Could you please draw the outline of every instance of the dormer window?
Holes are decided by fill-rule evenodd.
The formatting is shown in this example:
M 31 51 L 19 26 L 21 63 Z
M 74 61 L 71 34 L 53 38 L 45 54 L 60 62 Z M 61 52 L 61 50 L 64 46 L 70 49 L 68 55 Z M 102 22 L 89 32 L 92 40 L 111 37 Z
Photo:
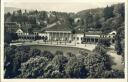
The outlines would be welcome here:
M 115 33 L 111 33 L 114 35 L 115 35 Z

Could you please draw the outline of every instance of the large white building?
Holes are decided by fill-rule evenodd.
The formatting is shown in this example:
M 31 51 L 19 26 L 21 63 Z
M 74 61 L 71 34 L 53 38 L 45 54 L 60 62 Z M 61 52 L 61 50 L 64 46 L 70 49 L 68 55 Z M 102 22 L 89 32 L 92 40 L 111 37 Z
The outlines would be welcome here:
M 16 30 L 15 33 L 17 33 L 17 34 L 19 38 L 19 40 L 39 40 L 37 39 L 42 40 L 44 40 L 48 42 L 52 41 L 53 42 L 57 42 L 64 43 L 62 42 L 70 43 L 75 42 L 75 44 L 80 44 L 84 42 L 85 43 L 96 43 L 100 41 L 98 40 L 105 38 L 105 39 L 109 39 L 111 42 L 112 43 L 116 42 L 114 40 L 116 33 L 116 31 L 111 32 L 108 34 L 103 34 L 100 32 L 95 31 L 94 33 L 94 31 L 84 32 L 78 32 L 80 31 L 73 33 L 71 28 L 68 25 L 60 23 L 61 22 L 56 22 L 58 23 L 55 23 L 44 28 L 39 31 L 33 31 L 33 33 L 28 33 L 28 31 L 24 31 L 21 27 Z

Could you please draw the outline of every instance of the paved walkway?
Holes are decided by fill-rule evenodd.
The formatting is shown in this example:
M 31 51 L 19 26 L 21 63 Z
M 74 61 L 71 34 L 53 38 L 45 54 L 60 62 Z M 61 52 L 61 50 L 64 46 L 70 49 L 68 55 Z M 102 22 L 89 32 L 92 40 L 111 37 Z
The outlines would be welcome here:
M 111 68 L 121 70 L 123 71 L 124 69 L 124 65 L 122 63 L 122 56 L 121 55 L 117 55 L 116 52 L 117 51 L 111 50 L 109 52 L 108 50 L 108 54 L 112 57 L 113 64 L 114 63 L 116 64 L 111 66 L 113 67 Z
M 30 42 L 29 40 L 28 42 L 16 43 L 12 43 L 9 45 L 18 45 L 16 46 L 25 45 L 44 45 L 57 46 L 71 47 L 74 47 L 86 49 L 92 51 L 95 47 L 97 45 L 93 44 L 80 44 L 70 43 L 66 43 L 64 42 L 60 44 L 58 41 L 58 43 L 56 42 L 46 42 L 46 43 L 42 41 L 32 41 Z

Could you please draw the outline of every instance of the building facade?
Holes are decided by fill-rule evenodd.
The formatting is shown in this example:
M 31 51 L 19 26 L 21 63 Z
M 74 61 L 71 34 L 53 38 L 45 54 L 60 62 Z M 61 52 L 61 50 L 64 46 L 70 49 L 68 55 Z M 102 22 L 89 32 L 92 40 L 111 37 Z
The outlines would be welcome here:
M 92 43 L 96 44 L 97 43 L 102 39 L 107 39 L 112 43 L 116 42 L 115 41 L 116 31 L 111 32 L 107 34 L 103 34 L 100 32 L 92 31 L 94 32 L 84 32 L 86 33 L 79 32 L 73 33 L 71 28 L 70 27 L 70 26 L 63 24 L 59 22 L 58 22 L 54 24 L 45 28 L 42 31 L 41 29 L 39 33 L 39 31 L 35 31 L 32 33 L 28 33 L 28 31 L 24 31 L 20 26 L 18 29 L 16 29 L 15 33 L 18 35 L 19 41 L 34 40 L 40 40 L 50 42 L 55 42 L 59 43 L 58 42 L 61 44 L 62 43 L 72 43 L 74 42 L 76 44 Z M 11 30 L 15 30 L 13 29 L 11 29 Z M 10 28 L 9 30 L 10 32 Z

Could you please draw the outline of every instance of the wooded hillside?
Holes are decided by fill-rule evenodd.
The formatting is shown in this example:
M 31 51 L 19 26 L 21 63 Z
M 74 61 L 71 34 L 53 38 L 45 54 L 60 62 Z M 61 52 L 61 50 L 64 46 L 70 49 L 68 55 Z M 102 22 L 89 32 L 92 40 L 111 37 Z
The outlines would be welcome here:
M 42 11 L 32 10 L 34 11 L 20 10 L 14 11 L 13 13 L 9 13 L 9 12 L 5 14 L 5 22 L 15 22 L 20 23 L 23 29 L 30 28 L 34 30 L 35 29 L 40 30 L 42 28 L 46 27 L 46 26 L 56 22 L 58 21 L 62 21 L 60 22 L 70 25 L 72 29 L 75 29 L 78 25 L 81 30 L 87 31 L 91 30 L 96 31 L 96 30 L 101 31 L 104 33 L 106 33 L 110 32 L 114 30 L 118 31 L 119 28 L 124 28 L 124 3 L 120 3 L 122 4 L 117 4 L 103 8 L 90 9 L 81 11 L 75 14 L 75 13 L 58 12 L 54 11 Z M 76 20 L 77 18 L 81 18 L 76 22 L 74 22 L 75 18 Z

